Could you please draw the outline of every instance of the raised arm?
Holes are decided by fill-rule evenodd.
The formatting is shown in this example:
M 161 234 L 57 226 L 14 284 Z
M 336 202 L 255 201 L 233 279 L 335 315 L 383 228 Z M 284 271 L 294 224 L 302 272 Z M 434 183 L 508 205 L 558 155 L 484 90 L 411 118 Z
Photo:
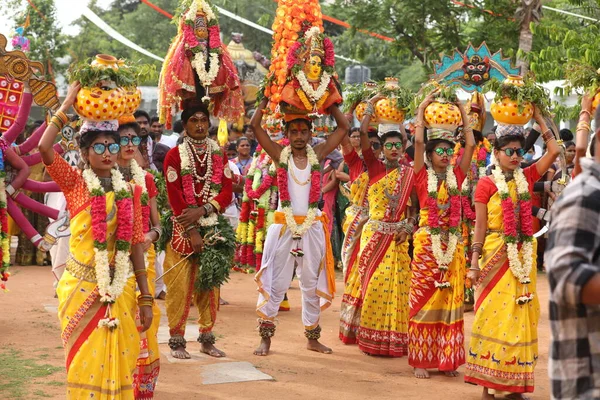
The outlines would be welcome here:
M 261 125 L 263 113 L 265 109 L 268 102 L 268 99 L 265 97 L 261 102 L 255 112 L 251 120 L 251 125 L 255 134 L 255 136 L 261 146 L 274 161 L 274 162 L 278 163 L 280 154 L 282 150 L 282 146 L 272 141 L 267 132 L 263 129 Z
M 5 159 L 14 169 L 18 171 L 17 176 L 12 180 L 11 184 L 7 185 L 6 190 L 9 195 L 11 195 L 17 190 L 21 188 L 28 178 L 30 174 L 30 170 L 28 166 L 23 159 L 16 154 L 11 147 L 8 147 L 5 152 Z
M 553 132 L 548 127 L 538 107 L 535 105 L 534 114 L 534 118 L 539 125 L 542 131 L 542 136 L 547 147 L 547 152 L 535 163 L 537 171 L 540 176 L 544 175 L 552 165 L 560 153 L 560 149 Z
M 436 92 L 433 92 L 427 96 L 419 106 L 417 112 L 415 128 L 414 149 L 414 161 L 413 168 L 415 173 L 418 174 L 425 164 L 425 143 L 424 120 L 424 112 L 428 105 L 432 103 Z
M 367 101 L 367 107 L 364 114 L 360 127 L 360 132 L 361 150 L 364 151 L 371 148 L 371 144 L 369 140 L 368 133 L 369 128 L 372 118 L 374 114 L 374 106 L 377 101 L 384 98 L 381 94 L 377 94 Z
M 21 155 L 25 155 L 38 146 L 41 137 L 47 126 L 45 121 L 41 126 L 37 128 L 31 136 L 25 140 L 22 144 L 17 146 L 17 150 L 15 150 L 17 154 Z
M 475 141 L 472 128 L 469 123 L 468 116 L 461 102 L 457 100 L 456 104 L 460 111 L 463 123 L 463 134 L 465 139 L 465 143 L 464 152 L 460 162 L 459 166 L 462 172 L 466 175 L 470 167 L 472 158 L 475 148 Z
M 591 112 L 592 108 L 592 98 L 586 94 L 582 97 L 581 106 L 581 110 L 576 132 L 576 153 L 574 163 L 573 178 L 577 176 L 582 170 L 580 162 L 581 158 L 585 158 L 586 156 L 591 128 L 590 126 L 592 118 Z
M 42 159 L 47 166 L 53 163 L 55 155 L 55 151 L 53 147 L 57 136 L 60 132 L 59 126 L 53 123 L 50 123 L 44 132 L 40 141 L 38 148 L 41 155 Z M 67 95 L 58 112 L 66 113 L 75 101 L 77 93 L 82 86 L 78 82 L 74 82 L 69 87 Z
M 12 144 L 23 131 L 26 125 L 27 121 L 30 111 L 32 103 L 33 98 L 28 84 L 26 82 L 24 89 L 24 95 L 18 112 L 17 117 L 13 124 L 2 136 L 7 143 Z
M 345 136 L 347 137 L 350 125 L 347 119 L 338 107 L 337 105 L 332 105 L 328 110 L 335 120 L 337 126 L 335 130 L 331 135 L 327 137 L 326 141 L 319 145 L 315 146 L 315 152 L 319 160 L 322 160 L 328 156 L 332 151 L 336 149 Z

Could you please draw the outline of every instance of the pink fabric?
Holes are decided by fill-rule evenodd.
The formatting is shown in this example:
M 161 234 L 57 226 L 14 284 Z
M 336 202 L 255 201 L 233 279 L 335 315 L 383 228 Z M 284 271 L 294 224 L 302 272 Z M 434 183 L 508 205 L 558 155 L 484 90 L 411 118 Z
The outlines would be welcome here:
M 323 212 L 327 213 L 328 219 L 328 227 L 330 233 L 333 226 L 333 216 L 334 208 L 336 204 L 336 198 L 338 189 L 336 185 L 335 189 L 323 194 L 322 196 L 324 203 Z M 321 183 L 321 187 L 325 186 L 329 180 L 330 176 L 335 172 L 333 171 L 329 172 L 329 173 L 322 175 Z M 325 168 L 331 163 L 328 159 L 324 166 Z

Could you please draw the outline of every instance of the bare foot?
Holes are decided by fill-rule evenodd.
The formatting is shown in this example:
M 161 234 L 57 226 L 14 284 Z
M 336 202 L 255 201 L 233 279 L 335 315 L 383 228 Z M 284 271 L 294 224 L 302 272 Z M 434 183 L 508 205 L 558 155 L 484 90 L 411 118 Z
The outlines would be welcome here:
M 459 375 L 460 374 L 456 371 L 443 371 L 446 376 L 449 377 L 458 377 Z
M 319 342 L 318 340 L 314 339 L 308 339 L 307 348 L 309 350 L 314 351 L 325 354 L 331 354 L 333 350 L 329 348 Z
M 218 349 L 212 344 L 208 343 L 201 343 L 201 347 L 200 352 L 216 358 L 221 358 L 226 356 L 226 354 Z
M 221 298 L 219 298 L 219 304 L 222 305 L 230 305 L 228 304 L 230 303 L 225 300 Z
M 518 393 L 512 393 L 510 394 L 505 396 L 506 399 L 517 400 L 530 400 L 530 398 L 522 394 Z
M 189 359 L 191 358 L 190 354 L 186 351 L 184 347 L 181 346 L 174 349 L 171 349 L 171 353 L 172 357 L 179 359 Z
M 269 338 L 261 338 L 261 342 L 259 346 L 255 349 L 254 354 L 254 355 L 261 356 L 267 356 L 269 353 L 271 343 L 271 339 Z
M 430 377 L 428 371 L 425 369 L 419 368 L 415 368 L 414 370 L 414 374 L 416 378 L 421 379 L 429 379 Z
M 495 396 L 489 393 L 487 388 L 484 388 L 483 391 L 482 396 L 482 400 L 486 400 L 495 399 Z

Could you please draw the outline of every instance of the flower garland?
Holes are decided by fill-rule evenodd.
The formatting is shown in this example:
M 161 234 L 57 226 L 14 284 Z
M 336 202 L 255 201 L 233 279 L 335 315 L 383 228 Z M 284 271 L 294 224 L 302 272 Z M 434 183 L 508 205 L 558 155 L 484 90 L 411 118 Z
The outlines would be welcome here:
M 318 102 L 325 94 L 330 83 L 331 79 L 331 75 L 327 72 L 323 72 L 320 80 L 320 84 L 315 91 L 312 86 L 308 81 L 304 71 L 299 71 L 296 75 L 301 88 L 311 101 L 314 103 Z
M 122 293 L 132 269 L 129 252 L 133 235 L 133 200 L 132 195 L 119 169 L 111 169 L 111 175 L 113 188 L 115 195 L 115 205 L 117 211 L 116 251 L 114 275 L 111 282 L 111 276 L 107 245 L 106 196 L 99 179 L 91 169 L 85 169 L 82 174 L 91 197 L 92 230 L 94 239 L 95 267 L 98 288 L 101 302 L 108 305 L 106 317 L 98 322 L 98 326 L 114 329 L 119 325 L 119 320 L 111 317 L 110 306 Z
M 135 184 L 141 187 L 142 191 L 141 199 L 142 213 L 142 221 L 144 233 L 148 232 L 150 225 L 150 214 L 149 197 L 146 182 L 146 173 L 133 158 L 130 163 L 130 167 L 132 172 L 132 176 Z
M 277 177 L 282 210 L 285 216 L 287 226 L 291 230 L 292 234 L 293 240 L 299 241 L 312 225 L 316 219 L 320 194 L 320 165 L 316 154 L 310 145 L 306 147 L 308 160 L 311 170 L 311 175 L 310 179 L 311 183 L 309 195 L 309 206 L 307 214 L 303 223 L 299 225 L 295 221 L 291 203 L 291 199 L 289 191 L 288 180 L 289 161 L 292 155 L 290 146 L 286 146 L 281 152 L 279 166 L 277 169 Z M 304 253 L 301 248 L 298 246 L 292 249 L 291 254 L 296 257 L 302 257 Z
M 223 163 L 223 157 L 219 146 L 213 139 L 205 139 L 206 147 L 206 159 L 201 162 L 206 162 L 206 171 L 201 177 L 196 173 L 195 162 L 191 162 L 196 151 L 188 136 L 178 147 L 181 161 L 181 174 L 184 196 L 186 202 L 189 207 L 198 207 L 197 197 L 200 199 L 201 204 L 206 204 L 215 198 L 221 190 L 222 178 L 224 168 Z M 201 226 L 215 226 L 218 222 L 218 217 L 216 212 L 202 218 L 198 221 Z M 195 186 L 195 180 L 203 182 L 203 186 L 200 193 L 196 193 Z
M 1 243 L 0 250 L 0 279 L 3 283 L 0 283 L 0 289 L 7 291 L 5 282 L 7 281 L 10 276 L 9 268 L 10 266 L 10 242 L 8 232 L 7 201 L 5 181 L 6 175 L 4 164 L 4 153 L 6 149 L 6 146 L 0 146 L 0 239 Z
M 210 53 L 210 63 L 208 71 L 206 69 L 206 60 L 204 55 L 201 51 L 194 56 L 194 57 L 191 63 L 199 78 L 201 83 L 205 87 L 209 86 L 213 83 L 216 78 L 218 74 L 220 69 L 219 56 L 217 53 Z
M 260 199 L 267 190 L 270 189 L 274 180 L 274 176 L 270 174 L 266 175 L 257 189 L 253 189 L 253 184 L 255 180 L 255 175 L 260 172 L 257 167 L 259 163 L 264 164 L 268 164 L 269 160 L 267 160 L 268 156 L 266 153 L 261 155 L 258 157 L 254 158 L 248 171 L 247 175 L 248 179 L 246 179 L 245 186 L 245 192 L 249 199 L 254 200 Z
M 431 240 L 432 249 L 436 262 L 441 273 L 441 281 L 436 281 L 434 286 L 440 289 L 450 288 L 450 283 L 443 280 L 449 264 L 453 261 L 460 234 L 459 228 L 461 216 L 461 212 L 460 193 L 458 187 L 457 180 L 453 170 L 453 165 L 448 165 L 446 172 L 446 180 L 449 196 L 450 215 L 449 228 L 449 238 L 445 253 L 442 248 L 441 231 L 438 209 L 438 178 L 433 168 L 428 168 L 427 172 L 428 178 L 427 184 L 428 196 L 428 223 Z
M 531 197 L 527 180 L 521 168 L 517 168 L 514 172 L 514 177 L 517 189 L 519 212 L 521 229 L 520 236 L 517 227 L 515 212 L 515 205 L 510 194 L 506 179 L 498 163 L 492 173 L 501 201 L 501 205 L 503 216 L 504 238 L 507 249 L 507 254 L 510 268 L 513 275 L 523 286 L 524 294 L 516 299 L 517 304 L 525 304 L 533 299 L 533 294 L 527 291 L 527 286 L 531 281 L 530 276 L 533 266 L 534 261 L 533 254 L 533 230 L 531 209 L 532 209 Z M 520 255 L 518 245 L 519 241 L 523 241 Z

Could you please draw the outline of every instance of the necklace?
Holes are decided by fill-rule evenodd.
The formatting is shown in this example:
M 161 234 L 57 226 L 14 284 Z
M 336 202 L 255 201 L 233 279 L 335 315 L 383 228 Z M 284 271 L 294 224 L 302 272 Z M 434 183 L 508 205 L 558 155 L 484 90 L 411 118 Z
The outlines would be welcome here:
M 295 163 L 294 161 L 294 166 L 292 166 L 289 168 L 290 174 L 295 183 L 301 186 L 305 186 L 311 181 L 311 177 L 309 175 L 309 178 L 304 182 L 300 182 L 297 177 L 296 178 L 294 171 Z
M 112 177 L 98 177 L 100 184 L 105 192 L 109 192 L 113 191 Z

